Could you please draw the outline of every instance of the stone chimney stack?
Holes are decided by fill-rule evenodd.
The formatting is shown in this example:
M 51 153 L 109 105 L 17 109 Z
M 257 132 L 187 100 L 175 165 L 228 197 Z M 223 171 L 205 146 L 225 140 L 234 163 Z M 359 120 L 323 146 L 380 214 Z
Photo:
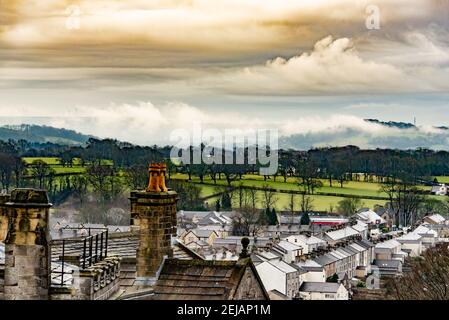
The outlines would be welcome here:
M 6 203 L 9 202 L 10 196 L 6 194 L 0 194 L 0 241 L 4 241 L 7 235 L 7 233 L 9 225 L 8 211 L 7 210 Z
M 5 240 L 5 262 L 4 285 L 4 300 L 47 300 L 50 283 L 50 249 L 48 244 L 49 236 L 48 221 L 49 223 L 49 210 L 51 206 L 48 200 L 47 192 L 44 190 L 30 189 L 16 189 L 11 192 L 9 199 L 4 204 L 8 218 L 8 229 Z
M 171 237 L 177 235 L 177 222 L 176 213 L 177 193 L 168 189 L 165 185 L 165 178 L 166 166 L 164 162 L 159 164 L 151 164 L 149 167 L 149 183 L 146 191 L 132 191 L 130 196 L 131 206 L 131 227 L 134 232 L 138 233 L 139 239 L 139 244 L 136 255 L 137 281 L 142 285 L 152 285 L 156 280 L 161 266 L 165 258 L 171 258 L 173 254 Z

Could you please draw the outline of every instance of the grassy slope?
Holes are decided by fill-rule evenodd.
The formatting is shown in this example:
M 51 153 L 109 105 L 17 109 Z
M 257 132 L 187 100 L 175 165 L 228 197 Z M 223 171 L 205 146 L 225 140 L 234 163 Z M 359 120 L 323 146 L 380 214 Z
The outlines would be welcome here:
M 334 193 L 366 196 L 383 197 L 387 196 L 383 193 L 379 192 L 380 184 L 376 183 L 352 181 L 346 182 L 342 189 L 335 180 L 330 188 L 328 180 L 322 180 L 323 184 L 323 188 L 319 189 L 318 192 Z M 245 175 L 242 180 L 233 182 L 232 185 L 239 185 L 240 183 L 246 186 L 254 186 L 261 187 L 266 184 L 273 188 L 280 190 L 300 190 L 298 183 L 296 178 L 290 178 L 290 176 L 284 184 L 282 177 L 277 177 L 276 182 L 271 179 L 264 182 L 263 177 L 255 175 Z M 345 198 L 336 196 L 312 195 L 314 210 L 323 211 L 329 210 L 331 206 L 335 209 L 340 201 Z M 290 200 L 290 194 L 276 193 L 278 200 L 276 206 L 276 210 L 287 210 Z M 373 208 L 377 204 L 381 205 L 385 204 L 385 200 L 361 199 L 365 207 Z M 175 174 L 172 178 L 187 180 L 188 176 L 184 174 Z M 298 210 L 300 200 L 300 196 L 295 196 L 295 210 Z M 262 207 L 262 192 L 258 192 L 258 206 Z M 200 185 L 205 189 L 205 193 L 209 193 L 212 186 L 208 185 Z M 217 181 L 217 185 L 225 186 L 228 183 L 223 179 Z M 207 183 L 214 183 L 208 176 L 203 180 Z M 199 177 L 193 177 L 193 182 L 199 183 Z M 212 203 L 217 199 L 212 197 L 206 202 Z M 428 187 L 420 186 L 424 189 L 431 189 Z
M 364 196 L 385 197 L 385 194 L 379 192 L 380 184 L 375 183 L 352 181 L 344 184 L 343 188 L 340 187 L 337 181 L 333 181 L 333 185 L 331 188 L 328 180 L 322 180 L 323 186 L 318 192 L 344 194 Z M 241 184 L 245 186 L 252 186 L 261 187 L 267 184 L 272 188 L 280 190 L 300 190 L 297 178 L 289 177 L 286 183 L 280 175 L 274 182 L 273 177 L 265 182 L 261 176 L 255 175 L 245 175 L 242 180 L 231 182 L 235 186 Z M 58 158 L 22 158 L 28 165 L 37 159 L 42 160 L 53 167 L 56 173 L 81 173 L 85 172 L 85 168 L 79 165 L 79 160 L 75 159 L 73 167 L 61 167 Z M 331 206 L 335 209 L 340 201 L 345 198 L 336 196 L 312 195 L 314 210 L 322 211 L 329 210 Z M 200 185 L 202 189 L 201 196 L 206 197 L 217 193 L 222 187 L 228 185 L 223 175 L 221 180 L 217 180 L 217 186 L 209 185 Z M 286 210 L 290 201 L 290 194 L 276 193 L 278 199 L 276 207 L 277 210 Z M 383 205 L 386 201 L 380 200 L 362 199 L 364 206 L 373 208 L 375 204 Z M 174 174 L 171 178 L 187 180 L 188 176 L 184 174 Z M 440 183 L 449 183 L 449 177 L 437 177 Z M 295 196 L 295 211 L 299 205 L 299 196 Z M 259 206 L 261 206 L 262 192 L 258 192 Z M 204 181 L 211 184 L 214 182 L 207 176 Z M 112 164 L 111 160 L 103 160 L 103 164 Z M 217 199 L 212 197 L 206 202 L 212 203 Z M 199 177 L 193 177 L 193 182 L 200 182 Z M 422 186 L 423 190 L 431 188 Z

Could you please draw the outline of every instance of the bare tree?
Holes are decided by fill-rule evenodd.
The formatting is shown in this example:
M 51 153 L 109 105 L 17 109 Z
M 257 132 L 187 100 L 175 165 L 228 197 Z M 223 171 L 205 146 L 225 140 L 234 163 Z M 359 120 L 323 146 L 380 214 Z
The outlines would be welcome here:
M 75 197 L 78 198 L 79 202 L 81 206 L 83 205 L 86 194 L 87 196 L 88 190 L 88 182 L 87 178 L 83 175 L 75 175 L 71 176 L 71 188 Z
M 142 165 L 135 165 L 124 170 L 125 179 L 128 186 L 134 190 L 143 189 L 147 186 L 148 180 L 148 174 L 147 167 Z
M 422 257 L 408 258 L 408 262 L 412 270 L 398 277 L 390 279 L 387 283 L 387 293 L 397 300 L 449 300 L 449 253 L 447 244 L 442 244 L 436 247 L 426 250 Z
M 294 194 L 290 194 L 290 196 L 288 204 L 286 209 L 290 212 L 290 218 L 292 225 L 294 221 L 295 211 L 294 212 L 295 205 L 295 196 Z
M 353 215 L 359 210 L 363 207 L 364 203 L 358 198 L 352 197 L 348 197 L 350 198 L 344 198 L 343 200 L 339 201 L 337 209 L 338 213 L 339 213 L 345 216 L 351 216 Z
M 264 184 L 262 188 L 262 193 L 263 197 L 262 201 L 263 201 L 264 208 L 270 209 L 274 206 L 278 199 L 276 195 L 276 194 L 275 190 L 270 188 L 268 184 Z
M 41 160 L 35 160 L 31 165 L 31 174 L 34 179 L 37 180 L 40 189 L 44 188 L 45 182 L 46 177 L 53 173 L 54 173 L 54 171 L 48 164 Z
M 300 205 L 300 209 L 301 213 L 308 213 L 312 211 L 313 209 L 313 199 L 309 196 L 305 194 L 301 194 Z
M 11 182 L 12 175 L 14 168 L 14 164 L 15 160 L 13 156 L 4 153 L 0 153 L 0 181 L 2 188 L 8 190 L 10 186 Z
M 250 207 L 244 207 L 240 209 L 239 208 L 237 213 L 233 219 L 233 234 L 240 236 L 257 236 L 263 228 L 265 224 L 264 222 L 263 215 L 260 210 L 254 209 Z
M 389 199 L 390 205 L 393 211 L 395 220 L 395 224 L 407 226 L 413 224 L 417 219 L 417 212 L 424 198 L 423 196 L 414 183 L 409 181 L 405 178 L 401 179 L 389 178 L 382 184 L 380 191 L 386 193 Z
M 249 187 L 248 192 L 249 199 L 251 206 L 252 209 L 256 209 L 256 206 L 258 198 L 257 194 L 257 190 Z

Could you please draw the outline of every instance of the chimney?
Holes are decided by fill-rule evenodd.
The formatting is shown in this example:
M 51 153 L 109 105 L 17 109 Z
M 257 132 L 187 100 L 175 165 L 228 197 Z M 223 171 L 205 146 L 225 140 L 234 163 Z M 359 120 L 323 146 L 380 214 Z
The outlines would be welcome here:
M 249 257 L 250 256 L 248 250 L 248 246 L 250 242 L 249 238 L 245 237 L 241 238 L 242 250 L 240 254 L 239 255 L 239 259 L 244 259 Z
M 177 231 L 176 213 L 177 193 L 166 188 L 165 183 L 166 164 L 162 163 L 149 165 L 149 183 L 146 191 L 132 191 L 130 196 L 131 208 L 131 230 L 139 235 L 139 244 L 136 255 L 136 272 L 137 276 L 136 280 L 143 285 L 150 285 L 154 284 L 157 278 L 157 274 L 165 258 L 170 258 L 173 256 L 172 241 L 172 236 L 176 236 Z
M 49 210 L 51 206 L 48 200 L 47 192 L 44 190 L 30 189 L 14 189 L 8 201 L 3 203 L 0 210 L 7 213 L 9 226 L 5 240 L 4 300 L 48 300 L 48 293 L 50 285 L 50 249 L 48 244 L 49 236 L 48 221 L 49 223 Z
M 5 194 L 0 194 L 0 241 L 4 241 L 7 235 L 9 219 L 8 210 L 5 203 L 9 202 L 10 196 Z

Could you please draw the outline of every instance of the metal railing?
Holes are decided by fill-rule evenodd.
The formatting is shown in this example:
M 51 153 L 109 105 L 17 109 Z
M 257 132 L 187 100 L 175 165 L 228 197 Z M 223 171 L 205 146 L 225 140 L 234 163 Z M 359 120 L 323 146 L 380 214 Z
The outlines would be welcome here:
M 71 238 L 52 240 L 50 244 L 53 246 L 61 246 L 61 255 L 51 262 L 59 263 L 61 267 L 51 268 L 51 276 L 52 280 L 58 280 L 51 284 L 53 285 L 64 286 L 70 281 L 74 281 L 72 276 L 74 270 L 67 266 L 66 263 L 74 263 L 73 260 L 69 262 L 66 255 L 69 250 L 75 251 L 76 255 L 78 259 L 75 263 L 82 270 L 87 268 L 98 262 L 102 261 L 107 257 L 108 251 L 108 237 L 109 233 L 107 228 L 97 228 L 67 227 L 63 230 L 87 230 L 88 235 L 80 238 Z M 94 234 L 93 231 L 100 231 Z
M 95 263 L 101 261 L 107 257 L 108 235 L 108 228 L 104 231 L 91 236 L 89 228 L 89 236 L 83 239 L 83 252 L 81 256 L 81 265 L 82 269 L 85 269 L 87 264 L 88 267 Z

